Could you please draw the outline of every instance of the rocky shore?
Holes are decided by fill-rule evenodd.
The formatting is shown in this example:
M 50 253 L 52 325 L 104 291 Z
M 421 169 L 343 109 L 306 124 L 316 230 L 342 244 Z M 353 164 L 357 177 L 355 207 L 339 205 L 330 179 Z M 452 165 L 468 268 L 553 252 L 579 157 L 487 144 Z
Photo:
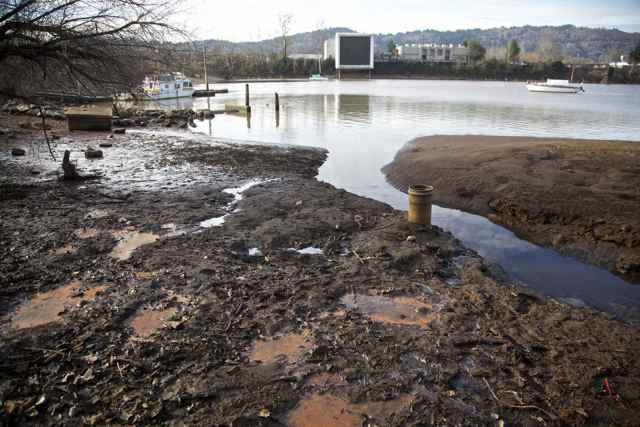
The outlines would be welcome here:
M 487 136 L 431 136 L 410 141 L 383 170 L 391 184 L 404 191 L 411 182 L 426 182 L 435 185 L 434 201 L 442 206 L 460 209 L 485 216 L 491 220 L 512 230 L 523 238 L 608 269 L 628 281 L 640 283 L 640 144 L 635 142 Z
M 264 145 L 237 145 L 181 133 L 151 130 L 124 134 L 76 134 L 56 140 L 56 154 L 68 149 L 81 172 L 99 177 L 79 182 L 58 182 L 59 168 L 24 135 L 8 143 L 0 140 L 0 352 L 0 416 L 7 425 L 69 425 L 88 424 L 280 426 L 443 425 L 635 425 L 640 405 L 639 328 L 611 319 L 604 314 L 543 299 L 493 278 L 481 258 L 441 229 L 416 227 L 406 223 L 405 214 L 379 202 L 344 192 L 314 178 L 327 153 L 321 150 Z M 86 159 L 84 151 L 106 142 L 103 159 Z M 13 157 L 10 149 L 24 148 L 27 156 Z

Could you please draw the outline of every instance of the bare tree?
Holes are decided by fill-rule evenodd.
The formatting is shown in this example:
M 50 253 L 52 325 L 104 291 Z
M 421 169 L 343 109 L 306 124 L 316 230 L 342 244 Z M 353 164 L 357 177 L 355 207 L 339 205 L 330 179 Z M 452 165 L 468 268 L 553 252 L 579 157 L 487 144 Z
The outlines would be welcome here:
M 278 22 L 281 36 L 283 45 L 283 58 L 287 58 L 287 44 L 288 38 L 291 28 L 294 19 L 293 14 L 287 13 L 282 13 L 278 15 Z
M 4 76 L 0 92 L 10 96 L 26 96 L 38 86 L 93 93 L 111 91 L 129 86 L 145 68 L 141 63 L 163 60 L 166 51 L 164 48 L 182 32 L 169 23 L 169 17 L 177 11 L 179 0 L 0 0 L 0 72 Z

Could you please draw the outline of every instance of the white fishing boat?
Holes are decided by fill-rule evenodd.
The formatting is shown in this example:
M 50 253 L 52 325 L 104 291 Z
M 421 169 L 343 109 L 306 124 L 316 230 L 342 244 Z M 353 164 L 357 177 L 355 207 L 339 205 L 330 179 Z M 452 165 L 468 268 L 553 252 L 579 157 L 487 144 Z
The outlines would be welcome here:
M 573 93 L 584 92 L 583 84 L 573 84 L 568 81 L 570 80 L 548 79 L 546 82 L 531 82 L 526 85 L 529 92 L 561 93 Z
M 176 72 L 153 76 L 147 76 L 143 82 L 143 86 L 142 87 L 145 95 L 150 98 L 156 100 L 188 97 L 192 97 L 195 89 L 191 80 L 185 77 L 182 73 Z

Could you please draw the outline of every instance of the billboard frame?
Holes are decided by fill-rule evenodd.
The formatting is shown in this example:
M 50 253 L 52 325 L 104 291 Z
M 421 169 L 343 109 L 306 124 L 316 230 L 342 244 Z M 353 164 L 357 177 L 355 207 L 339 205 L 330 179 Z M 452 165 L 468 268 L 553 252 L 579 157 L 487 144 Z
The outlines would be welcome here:
M 354 33 L 335 33 L 335 66 L 336 70 L 369 70 L 369 71 L 374 69 L 374 37 L 372 34 Z M 370 57 L 369 64 L 363 65 L 342 65 L 340 62 L 340 39 L 344 37 L 370 37 Z

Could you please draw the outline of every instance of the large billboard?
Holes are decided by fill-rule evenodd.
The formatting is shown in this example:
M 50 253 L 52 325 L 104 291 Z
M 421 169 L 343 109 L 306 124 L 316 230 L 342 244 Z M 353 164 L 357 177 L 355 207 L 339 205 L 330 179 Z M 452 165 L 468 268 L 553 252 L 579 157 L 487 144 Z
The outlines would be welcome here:
M 337 33 L 335 36 L 335 49 L 336 69 L 349 70 L 372 70 L 374 67 L 374 40 L 372 35 L 353 33 Z

